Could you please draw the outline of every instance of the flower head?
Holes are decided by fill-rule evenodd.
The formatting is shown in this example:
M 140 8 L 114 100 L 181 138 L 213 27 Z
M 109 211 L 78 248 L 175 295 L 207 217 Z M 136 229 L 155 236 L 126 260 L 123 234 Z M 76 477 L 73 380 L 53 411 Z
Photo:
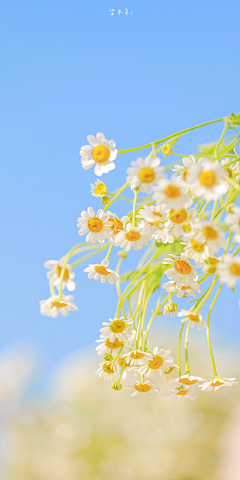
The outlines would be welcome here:
M 45 316 L 50 316 L 53 318 L 57 318 L 60 312 L 63 316 L 67 316 L 70 310 L 71 311 L 76 310 L 78 309 L 73 301 L 71 301 L 75 298 L 71 295 L 66 295 L 68 296 L 62 295 L 62 299 L 59 299 L 58 295 L 54 295 L 47 299 L 48 300 L 43 300 L 39 302 L 40 304 L 40 313 Z
M 154 347 L 151 361 L 150 358 L 146 364 L 137 368 L 138 373 L 142 375 L 146 375 L 147 377 L 151 378 L 156 375 L 160 375 L 171 367 L 174 366 L 174 362 L 172 357 L 169 354 L 172 352 L 169 350 L 161 349 L 156 346 L 157 347 Z
M 103 260 L 102 260 L 101 264 L 90 264 L 90 265 L 82 271 L 87 272 L 88 272 L 88 278 L 94 278 L 94 280 L 99 280 L 100 277 L 101 279 L 101 283 L 105 283 L 108 282 L 112 284 L 116 283 L 119 279 L 120 278 L 117 272 L 116 272 L 112 270 L 108 267 L 109 263 L 109 259 L 105 259 Z
M 196 282 L 192 282 L 192 286 L 187 285 L 186 282 L 182 282 L 182 284 L 181 288 L 177 288 L 176 286 L 176 282 L 174 281 L 170 281 L 168 282 L 163 284 L 162 287 L 164 290 L 165 288 L 168 293 L 176 293 L 178 298 L 182 298 L 185 294 L 196 297 L 195 296 L 195 292 L 196 290 L 199 294 L 201 292 L 199 286 L 200 285 Z
M 94 171 L 95 175 L 100 176 L 104 173 L 107 173 L 115 168 L 115 164 L 112 162 L 116 159 L 117 155 L 116 143 L 112 140 L 108 141 L 105 137 L 103 133 L 99 132 L 96 136 L 96 138 L 92 135 L 88 135 L 87 138 L 89 145 L 85 145 L 81 147 L 80 153 L 82 166 L 85 171 L 95 165 Z
M 180 386 L 182 387 L 178 387 L 172 388 L 169 390 L 163 392 L 163 396 L 165 397 L 174 398 L 174 400 L 176 400 L 182 397 L 188 398 L 192 400 L 196 400 L 198 397 L 197 389 L 192 388 L 190 385 L 190 387 L 184 386 Z
M 139 227 L 135 227 L 128 223 L 125 229 L 117 234 L 117 235 L 115 239 L 115 245 L 119 246 L 119 245 L 123 248 L 125 248 L 125 251 L 129 251 L 132 246 L 135 251 L 136 251 L 143 248 L 143 244 L 144 246 L 148 245 L 149 239 L 150 239 L 149 235 L 145 234 L 141 228 Z
M 123 359 L 125 356 L 126 360 L 126 363 L 130 364 L 128 365 L 130 366 L 134 366 L 147 364 L 148 361 L 153 359 L 151 354 L 147 352 L 142 352 L 144 351 L 136 349 L 130 351 L 124 355 L 123 354 Z
M 153 158 L 149 156 L 144 159 L 143 157 L 138 157 L 136 161 L 131 162 L 132 167 L 129 167 L 127 170 L 128 175 L 127 180 L 130 184 L 131 188 L 134 189 L 138 188 L 142 192 L 147 193 L 151 193 L 153 185 L 156 185 L 159 179 L 163 177 L 164 167 L 159 167 L 160 163 L 160 158 Z
M 97 180 L 94 185 L 93 183 L 90 184 L 91 188 L 91 193 L 93 196 L 101 198 L 102 197 L 106 196 L 108 192 L 108 188 L 106 184 L 98 179 Z
M 142 222 L 138 226 L 142 229 L 143 233 L 147 234 L 149 237 L 153 238 L 158 241 L 160 240 L 164 243 L 173 243 L 175 238 L 171 235 L 169 235 L 169 223 L 166 219 L 167 215 L 167 209 L 163 206 L 152 206 L 144 205 L 142 209 L 139 210 L 138 215 L 136 215 L 137 218 L 141 218 Z
M 204 391 L 208 392 L 214 389 L 215 391 L 222 387 L 230 387 L 234 385 L 237 385 L 237 382 L 235 382 L 236 378 L 229 378 L 215 377 L 215 378 L 210 381 L 211 382 L 206 382 L 201 385 L 201 390 Z
M 132 382 L 128 384 L 125 385 L 125 389 L 126 388 L 133 391 L 130 396 L 135 396 L 139 393 L 144 393 L 147 398 L 152 398 L 150 397 L 155 396 L 159 394 L 160 389 L 153 384 L 148 381 L 144 382 L 136 383 L 138 382 Z
M 194 164 L 189 167 L 188 174 L 186 178 L 187 183 L 194 193 L 195 196 L 199 198 L 203 197 L 205 200 L 209 201 L 217 198 L 221 195 L 225 194 L 229 190 L 229 186 L 226 180 L 227 174 L 226 170 L 221 167 L 217 162 L 213 162 L 209 161 L 207 157 L 201 157 L 196 164 Z
M 191 310 L 190 311 L 182 309 L 181 311 L 177 313 L 177 316 L 180 317 L 185 317 L 182 321 L 183 324 L 189 320 L 190 320 L 190 326 L 193 328 L 196 323 L 198 325 L 198 329 L 199 331 L 201 327 L 203 329 L 205 326 L 206 328 L 206 323 L 203 319 L 202 315 L 198 313 Z
M 87 211 L 81 211 L 81 217 L 77 218 L 78 223 L 77 226 L 81 229 L 78 231 L 79 235 L 83 235 L 87 233 L 86 240 L 87 242 L 96 243 L 97 241 L 100 243 L 104 243 L 105 239 L 109 239 L 111 234 L 109 228 L 106 228 L 112 225 L 108 220 L 109 215 L 101 209 L 98 210 L 96 215 L 92 207 L 88 207 Z
M 224 256 L 222 261 L 217 264 L 217 272 L 220 276 L 221 282 L 226 283 L 231 288 L 233 288 L 236 284 L 239 279 L 239 283 L 240 281 L 240 256 L 234 256 L 230 254 L 228 254 Z
M 178 210 L 184 208 L 189 205 L 192 201 L 186 193 L 185 189 L 181 186 L 176 184 L 176 180 L 174 176 L 170 179 L 163 179 L 158 182 L 158 186 L 153 188 L 154 192 L 155 192 L 152 196 L 153 200 L 155 200 L 157 204 L 164 205 L 169 209 Z
M 170 254 L 172 258 L 167 258 L 162 261 L 163 264 L 172 264 L 172 268 L 167 269 L 165 272 L 167 276 L 171 280 L 175 280 L 176 284 L 176 287 L 180 289 L 185 282 L 189 286 L 194 288 L 198 276 L 194 266 L 190 264 L 186 257 L 180 255 L 178 256 Z
M 112 349 L 113 351 L 114 349 L 114 355 L 116 351 L 116 355 L 117 354 L 119 350 L 123 345 L 123 340 L 120 341 L 116 336 L 112 342 L 111 342 L 109 336 L 107 339 L 102 337 L 102 335 L 99 337 L 101 338 L 95 341 L 100 344 L 94 349 L 96 350 L 98 355 L 104 356 L 106 353 L 110 353 Z
M 133 320 L 129 319 L 130 320 L 125 320 L 124 317 L 116 318 L 113 319 L 109 318 L 110 322 L 111 323 L 103 322 L 104 328 L 100 328 L 101 336 L 104 337 L 109 337 L 110 341 L 114 341 L 115 337 L 116 338 L 121 341 L 122 340 L 126 341 L 133 336 L 133 334 L 134 328 L 130 326 L 133 324 Z
M 103 377 L 104 380 L 112 380 L 115 375 L 117 370 L 116 365 L 110 362 L 105 362 L 101 363 L 99 368 L 95 373 L 101 378 Z
M 46 275 L 48 279 L 52 279 L 53 283 L 53 286 L 56 286 L 59 290 L 60 280 L 61 274 L 64 263 L 64 260 L 51 260 L 44 263 L 44 267 L 51 270 L 46 274 Z M 64 289 L 66 285 L 66 287 L 69 291 L 73 291 L 74 290 L 76 285 L 73 279 L 75 276 L 75 274 L 71 268 L 69 264 L 67 264 L 65 270 L 63 278 L 62 287 Z

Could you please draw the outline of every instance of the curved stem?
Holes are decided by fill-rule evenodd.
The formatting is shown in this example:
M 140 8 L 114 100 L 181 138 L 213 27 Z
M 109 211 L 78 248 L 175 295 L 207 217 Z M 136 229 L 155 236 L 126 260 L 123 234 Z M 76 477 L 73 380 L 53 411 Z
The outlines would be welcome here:
M 210 338 L 210 331 L 209 327 L 210 323 L 210 317 L 212 309 L 219 295 L 222 288 L 223 284 L 221 284 L 210 306 L 208 315 L 207 320 L 207 338 L 208 344 L 211 360 L 213 372 L 214 377 L 218 377 L 217 373 L 214 359 L 213 354 Z
M 124 184 L 118 191 L 106 206 L 104 207 L 103 212 L 105 212 L 110 206 L 119 196 L 125 188 L 129 185 L 128 182 Z
M 217 156 L 217 152 L 218 148 L 222 141 L 224 137 L 228 124 L 228 123 L 225 119 L 224 126 L 224 127 L 220 138 L 218 142 L 215 147 L 214 152 L 214 157 L 216 160 Z

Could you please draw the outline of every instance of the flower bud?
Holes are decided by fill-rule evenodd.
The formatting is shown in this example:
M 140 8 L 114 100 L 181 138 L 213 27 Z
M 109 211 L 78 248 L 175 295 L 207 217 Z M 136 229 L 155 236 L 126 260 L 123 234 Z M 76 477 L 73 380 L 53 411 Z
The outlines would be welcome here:
M 104 360 L 105 360 L 109 362 L 111 362 L 113 360 L 113 356 L 109 353 L 105 353 L 103 356 Z
M 117 391 L 122 389 L 122 384 L 118 383 L 120 382 L 115 381 L 111 383 L 111 387 L 112 389 L 117 390 Z
M 162 147 L 162 151 L 165 156 L 168 156 L 172 151 L 172 146 L 170 144 L 166 144 Z
M 105 195 L 106 196 L 102 197 L 101 201 L 103 205 L 107 205 L 110 201 L 110 197 Z
M 183 231 L 186 233 L 187 233 L 191 231 L 191 227 L 190 223 L 185 223 L 187 224 L 183 224 L 182 227 Z
M 179 311 L 178 310 L 178 305 L 172 302 L 173 303 L 169 303 L 164 306 L 164 315 L 169 315 L 169 313 L 172 318 L 172 313 L 173 313 L 175 317 L 175 312 Z
M 124 259 L 127 259 L 127 253 L 124 251 L 120 251 L 116 254 L 118 254 L 118 256 Z
M 209 265 L 207 268 L 207 273 L 210 274 L 214 274 L 216 271 L 216 266 L 212 265 Z

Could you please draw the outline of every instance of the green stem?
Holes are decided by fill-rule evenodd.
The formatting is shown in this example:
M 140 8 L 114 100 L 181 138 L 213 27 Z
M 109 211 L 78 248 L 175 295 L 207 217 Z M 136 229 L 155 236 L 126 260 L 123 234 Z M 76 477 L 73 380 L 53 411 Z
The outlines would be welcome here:
M 217 152 L 218 148 L 222 141 L 226 132 L 227 127 L 228 125 L 228 123 L 225 119 L 224 126 L 224 127 L 220 138 L 218 142 L 215 147 L 214 153 L 214 157 L 216 160 L 217 156 Z
M 207 338 L 208 344 L 211 360 L 213 372 L 214 377 L 218 377 L 217 373 L 214 359 L 213 354 L 210 338 L 210 328 L 209 330 L 210 318 L 212 309 L 219 295 L 222 288 L 223 284 L 221 284 L 210 306 L 207 319 Z
M 191 322 L 191 320 L 189 320 L 186 332 L 185 339 L 185 374 L 190 374 L 189 360 L 188 355 L 188 345 L 189 333 Z
M 159 306 L 157 301 L 157 303 L 156 308 L 152 316 L 149 321 L 148 325 L 147 326 L 145 337 L 144 348 L 144 352 L 146 349 L 147 341 L 149 332 L 153 321 L 158 313 L 158 311 L 168 299 L 168 297 L 163 300 L 163 301 Z
M 128 182 L 124 184 L 118 191 L 106 206 L 104 207 L 103 212 L 105 212 L 110 206 L 119 196 L 125 188 L 129 185 Z
M 106 257 L 104 258 L 109 259 L 111 251 L 112 251 L 113 245 L 110 245 L 106 256 Z
M 136 189 L 134 192 L 134 201 L 133 208 L 132 223 L 133 228 L 135 225 L 136 210 L 136 206 L 137 200 L 138 192 Z
M 105 249 L 107 248 L 107 244 L 102 247 L 98 249 L 97 249 L 93 252 L 92 252 L 85 256 L 81 258 L 70 266 L 72 268 L 73 268 L 84 261 L 92 256 L 97 254 L 98 253 L 99 253 Z
M 179 377 L 181 377 L 181 340 L 183 331 L 185 324 L 185 322 L 183 322 L 181 327 L 179 336 L 178 345 L 178 361 L 179 373 Z
M 56 294 L 55 289 L 53 285 L 53 281 L 51 277 L 49 280 L 49 285 L 51 296 L 57 295 Z

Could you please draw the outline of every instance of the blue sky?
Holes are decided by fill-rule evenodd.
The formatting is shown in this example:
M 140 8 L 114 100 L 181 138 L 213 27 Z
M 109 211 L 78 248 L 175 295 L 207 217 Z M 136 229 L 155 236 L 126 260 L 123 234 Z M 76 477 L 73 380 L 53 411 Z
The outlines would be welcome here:
M 237 22 L 240 12 L 239 1 L 157 0 L 106 0 L 85 2 L 75 1 L 9 1 L 1 4 L 0 24 L 1 86 L 1 156 L 2 198 L 1 219 L 2 313 L 0 347 L 4 348 L 15 342 L 26 340 L 37 346 L 46 355 L 46 366 L 53 366 L 64 355 L 89 345 L 93 348 L 101 322 L 112 315 L 116 300 L 115 290 L 93 281 L 87 283 L 81 266 L 76 272 L 77 282 L 75 297 L 79 310 L 66 318 L 53 319 L 40 316 L 38 301 L 49 296 L 43 264 L 45 260 L 59 258 L 79 241 L 76 220 L 82 210 L 91 205 L 97 209 L 100 203 L 90 195 L 90 183 L 96 180 L 92 169 L 84 172 L 80 165 L 79 148 L 86 143 L 86 135 L 103 131 L 107 138 L 115 139 L 119 149 L 138 146 L 193 125 L 239 111 L 239 57 L 240 43 Z M 212 331 L 229 344 L 239 337 L 239 307 L 227 289 L 214 313 Z M 222 128 L 218 124 L 186 136 L 179 143 L 179 154 L 195 153 L 197 144 L 218 139 Z M 124 183 L 129 162 L 137 157 L 132 154 L 118 155 L 116 170 L 104 178 L 112 190 Z M 126 7 L 133 15 L 110 15 L 109 9 L 121 9 L 124 13 Z M 118 213 L 126 213 L 119 202 L 114 210 Z

